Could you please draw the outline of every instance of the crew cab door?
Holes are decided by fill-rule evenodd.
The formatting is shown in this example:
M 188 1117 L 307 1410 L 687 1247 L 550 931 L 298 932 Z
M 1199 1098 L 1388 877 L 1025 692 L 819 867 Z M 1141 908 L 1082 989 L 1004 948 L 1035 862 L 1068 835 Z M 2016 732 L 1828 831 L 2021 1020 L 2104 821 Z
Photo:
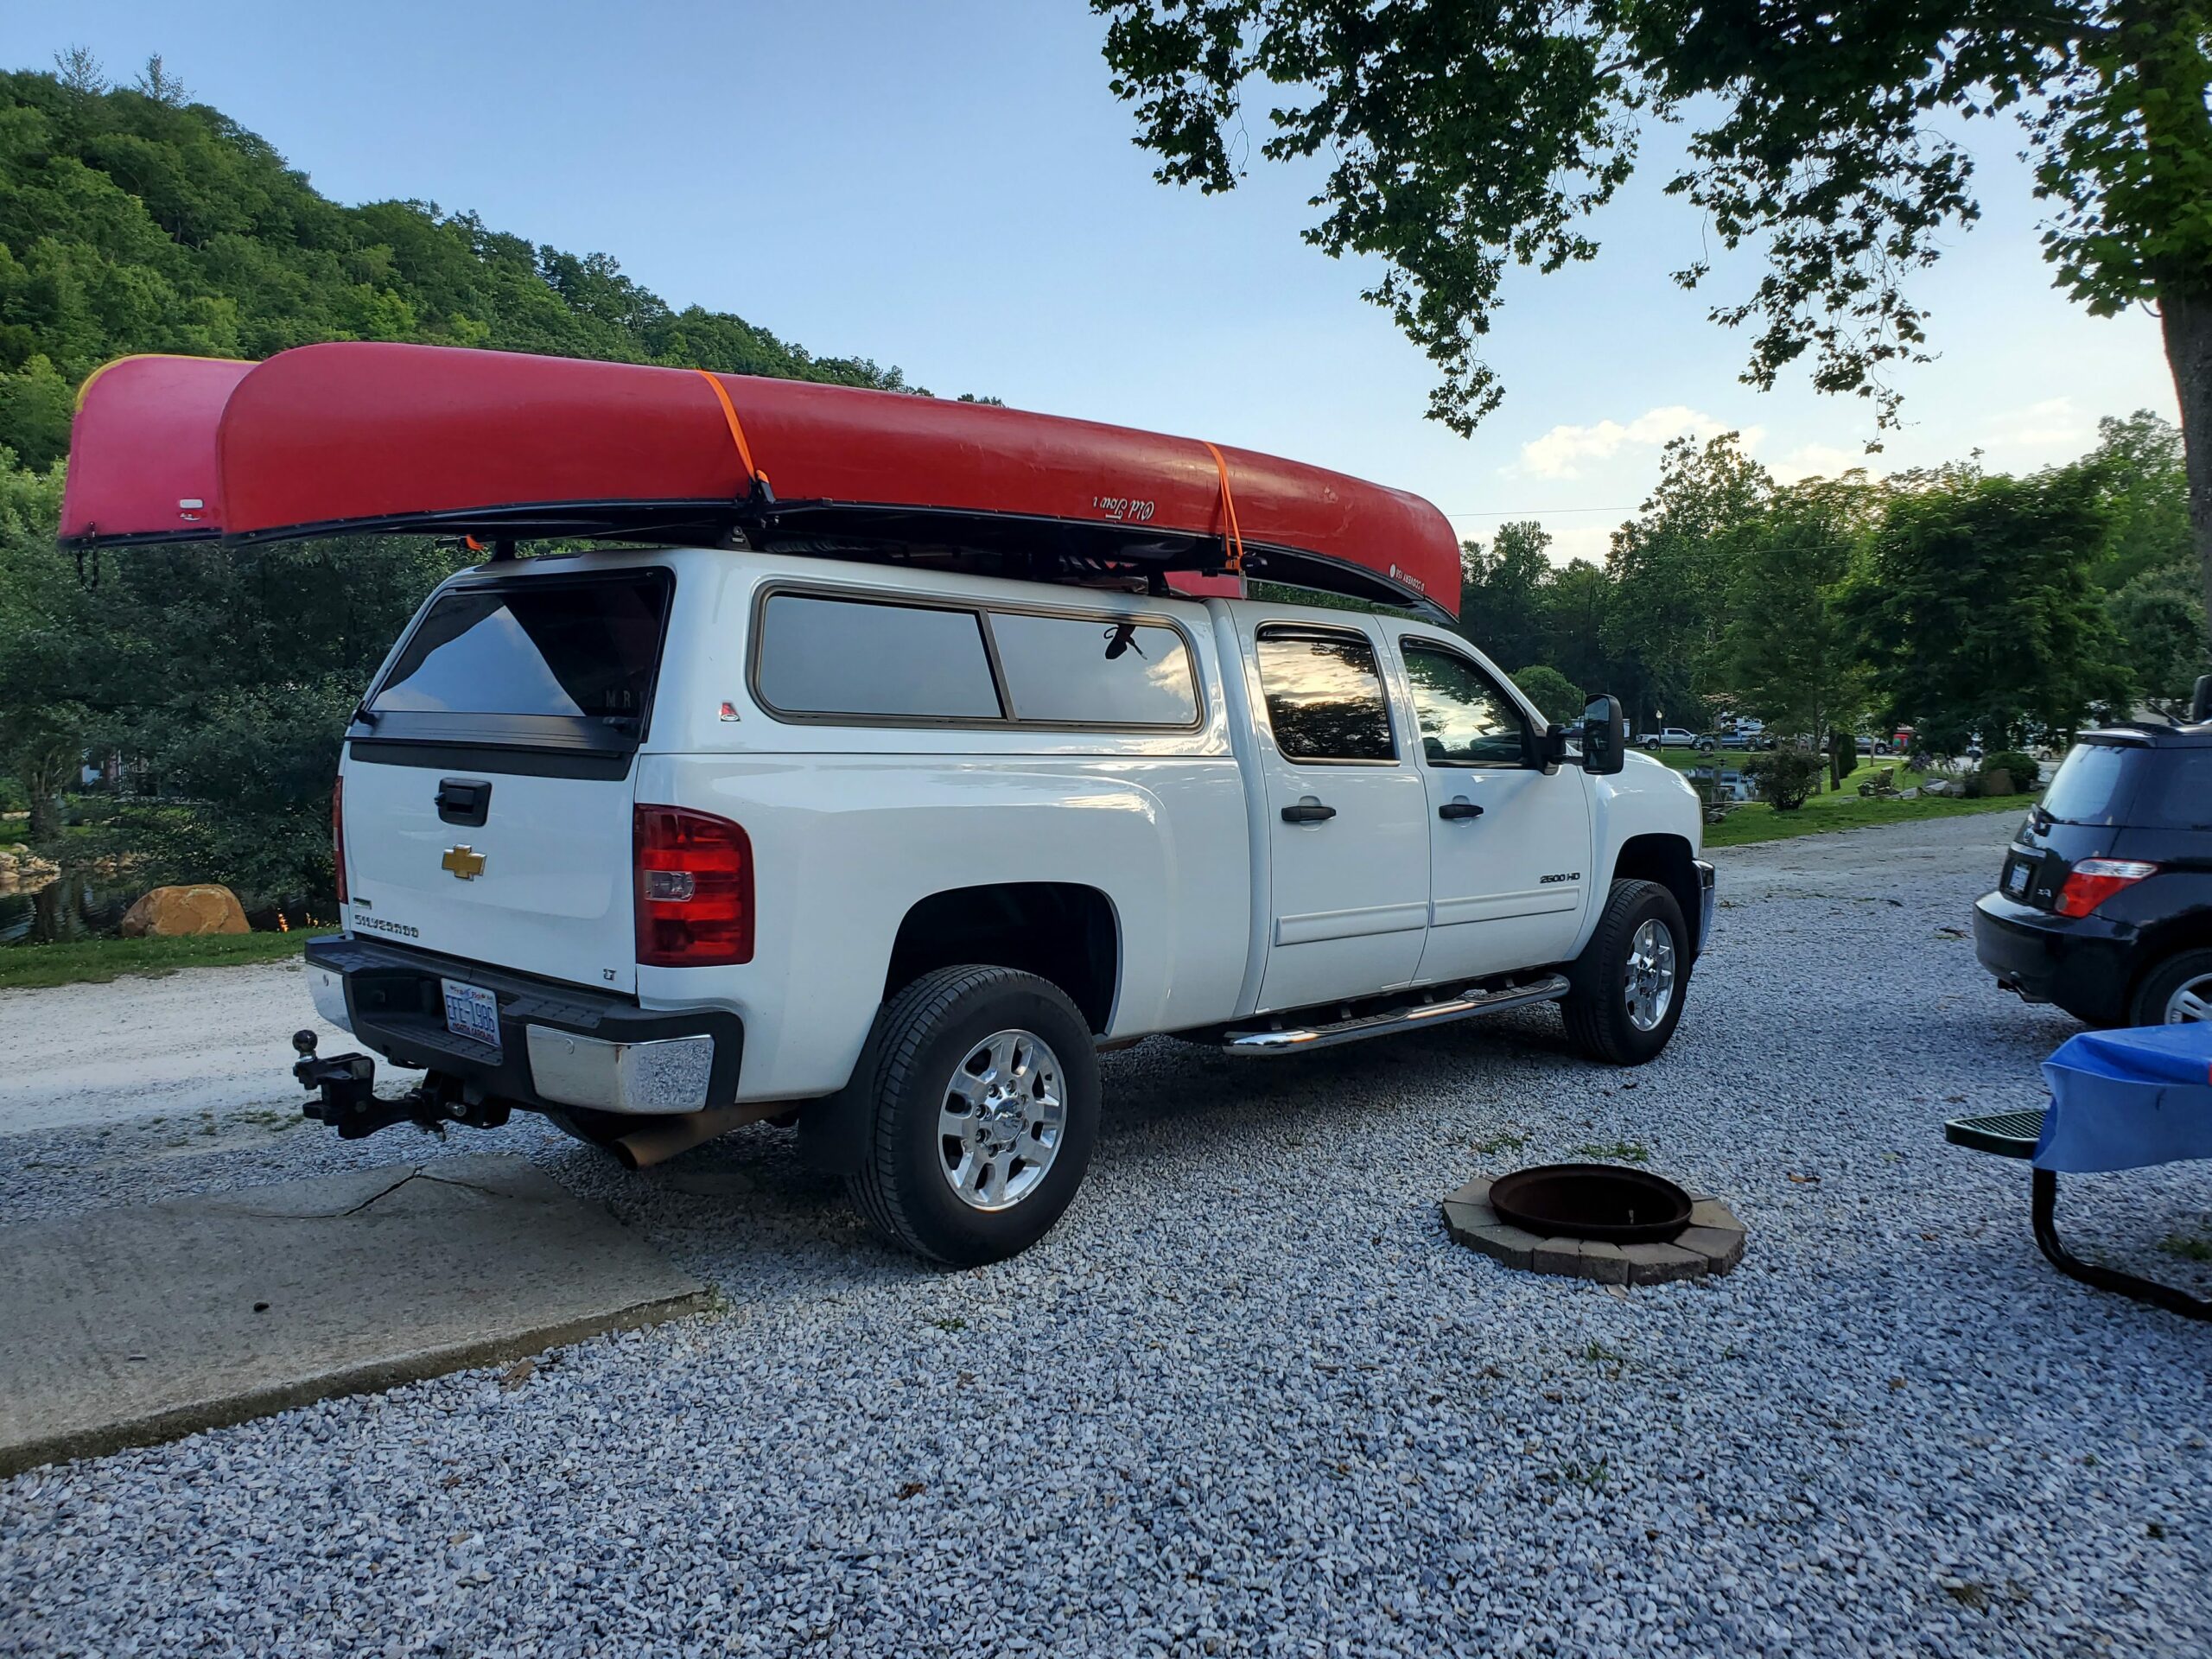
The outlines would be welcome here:
M 1257 735 L 1269 853 L 1268 952 L 1257 1006 L 1265 1011 L 1370 995 L 1410 982 L 1418 966 L 1427 921 L 1428 879 L 1425 794 L 1392 721 L 1375 638 L 1365 628 L 1249 619 L 1239 630 L 1258 681 L 1264 715 Z
M 1395 638 L 1419 734 L 1420 766 L 1427 797 L 1431 914 L 1419 976 L 1424 983 L 1479 976 L 1559 963 L 1571 954 L 1593 885 L 1590 867 L 1591 819 L 1585 774 L 1577 767 L 1557 766 L 1547 776 L 1537 745 L 1538 729 L 1522 706 L 1470 652 L 1438 636 L 1402 630 Z

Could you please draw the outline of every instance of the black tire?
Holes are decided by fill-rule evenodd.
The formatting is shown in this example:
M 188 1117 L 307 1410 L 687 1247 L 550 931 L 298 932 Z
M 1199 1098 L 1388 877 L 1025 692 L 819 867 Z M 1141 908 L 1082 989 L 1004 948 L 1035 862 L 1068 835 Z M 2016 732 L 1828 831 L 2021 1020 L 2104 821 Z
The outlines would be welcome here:
M 1093 1033 L 1065 993 L 1045 979 L 1001 966 L 967 965 L 937 969 L 909 983 L 882 1007 L 864 1057 L 871 1127 L 867 1155 L 847 1183 L 848 1198 L 880 1236 L 933 1262 L 963 1268 L 999 1261 L 1020 1253 L 1049 1230 L 1068 1207 L 1083 1178 L 1096 1140 L 1100 1093 Z M 1035 1188 L 1003 1210 L 977 1209 L 957 1194 L 943 1167 L 938 1116 L 956 1072 L 983 1039 L 1013 1028 L 1041 1037 L 1059 1063 L 1065 1112 L 1060 1140 Z
M 2129 1002 L 2127 1023 L 2134 1027 L 2165 1024 L 2167 1004 L 2177 990 L 2191 981 L 2212 976 L 2212 950 L 2198 949 L 2181 951 L 2154 966 L 2142 979 Z
M 1570 995 L 1560 1004 L 1567 1035 L 1586 1057 L 1609 1065 L 1631 1066 L 1648 1063 L 1663 1050 L 1678 1024 L 1690 977 L 1689 938 L 1679 906 L 1668 888 L 1646 880 L 1622 880 L 1612 882 L 1597 926 L 1583 952 L 1569 968 Z M 1669 1003 L 1651 1030 L 1640 1029 L 1631 1017 L 1627 995 L 1630 944 L 1644 922 L 1656 920 L 1668 931 L 1674 950 L 1674 982 Z

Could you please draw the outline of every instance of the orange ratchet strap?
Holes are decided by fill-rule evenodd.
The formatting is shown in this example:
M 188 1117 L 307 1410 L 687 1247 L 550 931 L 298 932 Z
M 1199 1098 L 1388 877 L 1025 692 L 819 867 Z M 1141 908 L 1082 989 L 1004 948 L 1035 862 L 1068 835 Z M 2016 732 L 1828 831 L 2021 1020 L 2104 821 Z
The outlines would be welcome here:
M 1219 478 L 1223 503 L 1227 523 L 1227 557 L 1225 568 L 1228 574 L 1242 575 L 1243 563 L 1243 549 L 1226 462 L 1219 449 L 1211 442 L 1202 441 L 1215 461 Z
M 696 372 L 708 382 L 720 404 L 740 459 L 749 481 L 756 483 L 772 498 L 772 491 L 766 476 L 755 467 L 741 423 L 731 398 L 718 376 L 705 369 L 696 369 Z

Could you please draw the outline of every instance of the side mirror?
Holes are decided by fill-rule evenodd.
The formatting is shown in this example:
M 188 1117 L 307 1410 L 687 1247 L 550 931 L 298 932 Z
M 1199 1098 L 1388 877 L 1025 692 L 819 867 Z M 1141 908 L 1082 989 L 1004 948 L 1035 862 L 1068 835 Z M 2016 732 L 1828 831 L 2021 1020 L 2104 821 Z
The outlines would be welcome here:
M 2201 722 L 2212 718 L 2212 674 L 2198 677 L 2195 683 L 2190 710 L 2190 718 L 2192 722 Z
M 1581 731 L 1582 763 L 1586 772 L 1597 775 L 1609 775 L 1623 772 L 1625 763 L 1625 732 L 1623 709 L 1619 698 L 1607 694 L 1592 698 L 1584 710 Z

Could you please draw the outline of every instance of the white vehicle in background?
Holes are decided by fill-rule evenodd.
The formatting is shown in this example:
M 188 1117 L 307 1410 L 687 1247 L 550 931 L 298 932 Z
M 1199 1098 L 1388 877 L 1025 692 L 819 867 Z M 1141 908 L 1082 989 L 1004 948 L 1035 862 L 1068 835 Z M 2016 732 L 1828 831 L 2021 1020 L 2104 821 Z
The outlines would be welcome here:
M 1014 1254 L 1045 1233 L 1073 1198 L 1097 1133 L 1100 1050 L 1168 1033 L 1240 1057 L 1274 1058 L 1539 1002 L 1559 1002 L 1575 1046 L 1602 1063 L 1641 1065 L 1668 1044 L 1713 915 L 1697 797 L 1676 772 L 1624 749 L 1618 702 L 1600 698 L 1578 728 L 1554 727 L 1455 632 L 1397 617 L 1240 600 L 1177 598 L 704 548 L 493 561 L 445 582 L 404 634 L 347 734 L 337 815 L 344 932 L 308 948 L 317 1007 L 379 1057 L 426 1076 L 404 1100 L 376 1097 L 368 1056 L 302 1061 L 320 1116 L 351 1135 L 406 1120 L 492 1124 L 530 1109 L 639 1166 L 758 1118 L 796 1122 L 809 1161 L 843 1175 L 856 1206 L 883 1235 L 940 1262 L 976 1263 Z
M 1669 726 L 1659 731 L 1643 734 L 1637 740 L 1639 747 L 1645 751 L 1656 753 L 1664 748 L 1695 748 L 1700 745 L 1700 734 L 1683 728 Z

